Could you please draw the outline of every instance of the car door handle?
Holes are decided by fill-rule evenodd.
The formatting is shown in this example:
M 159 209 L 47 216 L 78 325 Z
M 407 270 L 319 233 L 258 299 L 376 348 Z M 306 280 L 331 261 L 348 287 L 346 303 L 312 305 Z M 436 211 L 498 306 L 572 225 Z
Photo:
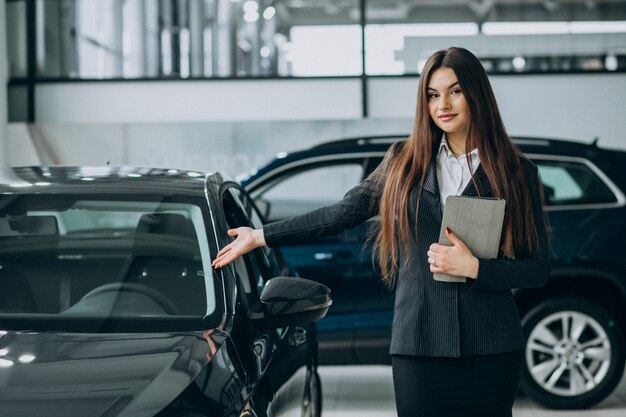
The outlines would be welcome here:
M 351 252 L 347 251 L 339 251 L 337 252 L 316 252 L 314 255 L 314 259 L 320 261 L 329 261 L 335 259 L 339 259 L 343 260 L 351 258 L 352 256 Z
M 307 331 L 304 329 L 300 327 L 295 327 L 294 332 L 290 335 L 289 340 L 289 344 L 293 346 L 297 346 L 301 345 L 307 341 Z

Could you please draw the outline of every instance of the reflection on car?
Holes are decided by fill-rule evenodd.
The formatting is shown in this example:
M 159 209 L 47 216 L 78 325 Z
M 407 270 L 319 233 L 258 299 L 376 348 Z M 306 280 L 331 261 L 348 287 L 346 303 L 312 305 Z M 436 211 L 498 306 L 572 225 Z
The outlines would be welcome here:
M 186 171 L 125 167 L 29 167 L 3 171 L 0 191 L 0 417 L 37 416 L 190 416 L 291 415 L 319 417 L 321 410 L 321 390 L 317 367 L 317 343 L 314 322 L 324 316 L 331 303 L 329 288 L 314 281 L 291 277 L 280 256 L 266 247 L 252 252 L 220 271 L 211 268 L 211 260 L 228 241 L 228 228 L 262 224 L 248 194 L 235 182 L 219 173 L 207 174 Z
M 538 167 L 546 194 L 546 210 L 551 226 L 553 252 L 551 277 L 544 288 L 513 291 L 527 340 L 522 386 L 525 392 L 545 406 L 555 408 L 586 408 L 600 402 L 614 390 L 624 371 L 626 320 L 626 259 L 621 252 L 626 245 L 626 169 L 626 152 L 599 148 L 595 142 L 590 145 L 568 141 L 533 138 L 513 138 L 515 143 Z M 334 304 L 327 317 L 317 323 L 320 346 L 320 364 L 366 364 L 387 363 L 393 310 L 393 294 L 383 287 L 372 263 L 370 246 L 364 244 L 374 228 L 378 226 L 377 217 L 338 236 L 304 244 L 290 244 L 280 248 L 287 262 L 303 277 L 313 277 L 332 289 Z M 269 222 L 306 212 L 335 202 L 376 168 L 392 142 L 405 139 L 408 134 L 376 137 L 362 137 L 329 142 L 301 151 L 285 153 L 238 180 L 251 194 Z

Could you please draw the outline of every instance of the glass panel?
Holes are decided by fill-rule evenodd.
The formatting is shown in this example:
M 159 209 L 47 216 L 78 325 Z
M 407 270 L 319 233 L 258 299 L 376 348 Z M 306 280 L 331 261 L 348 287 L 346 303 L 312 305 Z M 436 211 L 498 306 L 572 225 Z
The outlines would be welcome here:
M 38 69 L 41 76 L 100 79 L 105 78 L 165 78 L 360 75 L 361 69 L 359 11 L 359 0 L 324 4 L 311 0 L 302 0 L 277 3 L 270 0 L 37 0 Z
M 612 203 L 617 201 L 615 196 L 601 179 L 597 177 L 591 169 L 582 163 L 578 163 L 559 161 L 541 161 L 536 161 L 544 187 L 547 205 L 593 204 Z
M 6 195 L 0 199 L 0 315 L 17 313 L 31 315 L 33 319 L 50 320 L 102 319 L 115 318 L 152 319 L 156 317 L 201 317 L 212 314 L 215 298 L 204 224 L 202 209 L 195 204 L 170 201 L 144 201 L 88 199 L 74 196 L 22 196 Z M 205 283 L 205 270 L 208 278 Z
M 8 122 L 26 122 L 28 119 L 28 91 L 26 86 L 22 85 L 8 86 Z
M 257 249 L 239 258 L 234 264 L 235 270 L 248 296 L 248 307 L 253 309 L 260 310 L 260 306 L 258 300 L 258 296 L 261 292 L 267 278 L 270 278 L 268 271 L 269 261 L 261 249 Z M 229 228 L 246 227 L 255 227 L 250 220 L 249 214 L 244 200 L 247 199 L 241 191 L 231 187 L 223 196 L 223 209 L 226 216 Z
M 8 78 L 27 77 L 27 52 L 26 19 L 26 1 L 10 1 L 6 3 L 6 17 L 8 68 Z
M 335 203 L 342 199 L 345 193 L 359 183 L 363 176 L 363 166 L 355 164 L 344 164 L 312 168 L 284 177 L 260 196 L 261 203 L 268 207 L 268 220 L 271 221 L 300 214 L 328 205 Z
M 257 208 L 252 201 L 248 194 L 237 188 L 232 187 L 230 191 L 235 200 L 240 204 L 242 209 L 244 210 L 252 228 L 259 229 L 263 227 L 263 222 Z M 267 269 L 268 271 L 265 275 L 269 277 L 280 275 L 279 274 L 281 270 L 280 264 L 273 250 L 268 247 L 265 247 L 257 251 L 260 259 Z M 260 291 L 265 281 L 258 281 L 259 292 Z
M 366 73 L 371 75 L 394 74 L 418 74 L 426 60 L 434 51 L 454 45 L 467 48 L 476 54 L 490 73 L 508 73 L 570 71 L 614 71 L 626 69 L 626 2 L 572 0 L 564 4 L 543 1 L 515 2 L 494 1 L 472 2 L 423 2 L 399 3 L 388 0 L 369 0 L 366 4 Z

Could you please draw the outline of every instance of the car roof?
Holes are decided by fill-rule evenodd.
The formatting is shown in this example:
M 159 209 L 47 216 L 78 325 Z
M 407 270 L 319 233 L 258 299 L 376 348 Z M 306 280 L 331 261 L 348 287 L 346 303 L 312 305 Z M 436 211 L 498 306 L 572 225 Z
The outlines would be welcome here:
M 239 176 L 238 179 L 246 186 L 260 177 L 276 168 L 295 161 L 332 155 L 334 156 L 375 153 L 380 154 L 384 153 L 392 143 L 408 139 L 408 134 L 398 134 L 394 135 L 382 135 L 358 136 L 321 143 L 308 148 L 292 152 L 281 152 L 272 160 L 262 167 L 249 173 Z M 525 154 L 540 155 L 554 155 L 585 158 L 592 160 L 596 160 L 607 152 L 624 153 L 597 147 L 597 138 L 589 144 L 575 141 L 561 139 L 518 136 L 513 136 L 512 140 Z
M 519 136 L 512 136 L 511 138 L 516 145 L 524 152 L 539 150 L 552 154 L 575 156 L 583 156 L 598 149 L 596 137 L 591 143 L 584 143 L 576 141 L 562 139 Z M 407 139 L 408 135 L 401 135 L 362 136 L 330 141 L 313 146 L 307 151 L 330 151 L 334 152 L 346 148 L 351 148 L 353 152 L 357 149 L 385 149 L 394 142 Z
M 221 183 L 232 179 L 228 176 L 221 173 L 178 169 L 156 168 L 128 166 L 110 166 L 39 166 L 17 167 L 0 171 L 0 194 L 93 194 L 168 195 L 201 197 L 205 195 L 205 184 L 214 184 L 219 187 Z

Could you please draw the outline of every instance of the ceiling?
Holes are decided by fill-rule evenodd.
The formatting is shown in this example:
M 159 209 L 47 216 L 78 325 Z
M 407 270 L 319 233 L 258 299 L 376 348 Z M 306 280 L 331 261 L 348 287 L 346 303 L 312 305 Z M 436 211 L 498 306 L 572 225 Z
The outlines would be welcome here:
M 444 22 L 525 21 L 585 21 L 608 20 L 626 20 L 626 1 L 622 0 L 452 0 L 366 0 L 366 14 L 368 23 L 421 23 Z M 274 0 L 273 4 L 281 21 L 288 25 L 309 24 L 349 24 L 358 23 L 360 19 L 359 0 Z

